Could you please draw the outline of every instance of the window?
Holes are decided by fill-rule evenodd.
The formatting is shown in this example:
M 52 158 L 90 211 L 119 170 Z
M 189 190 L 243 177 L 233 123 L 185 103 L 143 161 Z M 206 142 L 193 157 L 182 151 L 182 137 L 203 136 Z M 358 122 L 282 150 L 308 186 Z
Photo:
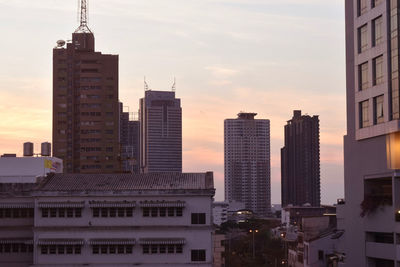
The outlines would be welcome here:
M 157 217 L 158 215 L 158 208 L 151 208 L 151 216 L 153 217 Z
M 73 208 L 68 208 L 66 209 L 67 213 L 67 217 L 71 218 L 72 216 L 73 218 Z
M 169 209 L 168 207 L 168 216 L 170 217 L 174 216 L 174 211 L 175 209 L 170 207 Z
M 368 32 L 367 23 L 359 28 L 358 29 L 358 53 L 361 53 L 367 50 L 368 48 Z
M 177 208 L 176 209 L 176 216 L 181 217 L 183 212 L 183 208 L 179 207 Z
M 133 249 L 132 245 L 127 245 L 126 247 L 125 245 L 125 250 L 127 254 L 132 254 L 133 250 Z
M 191 216 L 191 223 L 194 224 L 205 224 L 206 222 L 206 217 L 205 213 L 192 213 Z
M 142 250 L 143 248 L 143 254 L 149 254 L 150 253 L 150 249 L 148 248 L 151 246 L 147 245 L 143 245 Z
M 73 254 L 73 246 L 71 245 L 67 245 L 66 248 L 66 253 L 69 254 Z
M 206 251 L 204 250 L 191 250 L 191 261 L 205 261 L 206 259 Z
M 166 245 L 160 245 L 159 248 L 159 253 L 161 254 L 165 254 L 166 252 Z
M 126 208 L 126 217 L 132 217 L 133 215 L 133 209 L 131 208 Z
M 357 3 L 357 10 L 358 16 L 359 16 L 367 12 L 367 4 L 368 0 L 358 0 Z
M 372 21 L 372 46 L 375 46 L 383 42 L 383 21 L 382 16 L 380 16 Z
M 122 208 L 118 208 L 118 217 L 124 217 L 124 209 Z
M 158 245 L 151 245 L 151 253 L 154 254 L 158 253 Z
M 183 245 L 179 244 L 175 246 L 176 250 L 175 252 L 181 254 L 183 251 Z
M 359 111 L 360 115 L 360 128 L 364 128 L 369 126 L 369 108 L 369 104 L 368 100 L 367 100 L 360 103 Z
M 382 83 L 383 83 L 383 56 L 380 56 L 373 59 L 373 85 L 378 85 Z
M 56 254 L 56 250 L 57 246 L 55 245 L 50 245 L 49 248 L 49 254 Z
M 166 208 L 160 208 L 159 211 L 159 216 L 161 217 L 165 217 L 166 215 Z
M 100 213 L 100 209 L 98 208 L 94 208 L 92 209 L 93 215 L 93 217 L 99 217 Z
M 374 98 L 374 124 L 378 124 L 384 122 L 384 106 L 383 104 L 384 100 L 384 96 L 382 95 Z
M 99 245 L 93 245 L 92 248 L 92 253 L 95 254 L 99 254 Z
M 324 260 L 324 252 L 322 250 L 318 250 L 318 259 L 322 261 Z
M 124 246 L 122 245 L 118 245 L 117 248 L 117 253 L 120 254 L 124 254 Z
M 108 209 L 106 208 L 101 208 L 101 217 L 108 217 Z
M 44 245 L 42 245 L 41 248 L 41 254 L 48 254 L 48 246 Z
M 65 246 L 61 245 L 60 246 L 59 244 L 57 253 L 60 254 L 64 254 L 65 252 Z
M 359 91 L 364 90 L 368 88 L 368 62 L 366 62 L 358 66 L 359 69 Z
M 372 4 L 371 2 L 372 8 L 377 6 L 383 2 L 383 0 L 372 0 Z
M 59 217 L 65 217 L 65 209 L 64 208 L 60 208 L 58 211 Z
M 169 254 L 174 253 L 174 245 L 168 245 L 168 252 Z
M 143 217 L 149 217 L 150 211 L 150 209 L 148 208 L 143 208 Z
M 48 217 L 48 212 L 50 211 L 46 208 L 43 208 L 42 211 L 42 217 Z
M 110 217 L 116 217 L 116 208 L 110 208 L 110 213 L 109 211 Z
M 80 208 L 75 208 L 75 217 L 79 218 L 80 217 L 82 216 L 82 209 Z

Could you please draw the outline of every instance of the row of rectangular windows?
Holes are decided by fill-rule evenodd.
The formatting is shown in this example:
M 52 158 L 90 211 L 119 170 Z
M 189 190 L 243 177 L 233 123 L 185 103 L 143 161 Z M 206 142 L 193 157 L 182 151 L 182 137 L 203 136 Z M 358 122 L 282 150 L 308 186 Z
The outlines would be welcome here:
M 68 218 L 77 217 L 75 218 L 82 217 L 82 208 L 42 208 L 42 217 L 49 217 L 53 218 L 58 217 L 70 217 Z M 153 207 L 153 208 L 142 208 L 143 214 L 142 212 L 143 217 L 175 217 L 173 216 L 180 217 L 183 215 L 183 208 L 179 207 L 175 208 L 171 207 L 167 208 L 158 208 Z M 93 217 L 133 217 L 133 208 L 92 208 L 92 213 Z M 206 213 L 191 213 L 191 224 L 206 224 Z
M 179 244 L 173 245 L 161 245 L 156 244 L 152 245 L 142 245 L 142 254 L 183 254 L 183 245 Z M 82 254 L 81 245 L 41 245 L 41 254 L 45 255 L 50 254 Z M 92 245 L 92 254 L 133 254 L 133 245 Z M 206 251 L 202 249 L 198 250 L 191 250 L 191 261 L 206 261 Z M 29 245 L 31 252 L 33 251 L 33 246 Z M 12 251 L 12 250 L 11 245 L 6 248 Z
M 155 207 L 150 208 L 146 207 L 142 209 L 143 213 L 143 217 L 166 217 L 168 214 L 168 217 L 172 217 L 174 216 L 181 217 L 183 214 L 183 208 L 179 207 L 169 207 L 167 208 L 163 207 L 159 208 Z
M 33 251 L 33 245 L 31 244 L 17 243 L 13 243 L 15 244 L 0 244 L 0 253 L 32 253 Z
M 0 208 L 0 218 L 33 218 L 34 216 L 34 209 L 32 208 Z

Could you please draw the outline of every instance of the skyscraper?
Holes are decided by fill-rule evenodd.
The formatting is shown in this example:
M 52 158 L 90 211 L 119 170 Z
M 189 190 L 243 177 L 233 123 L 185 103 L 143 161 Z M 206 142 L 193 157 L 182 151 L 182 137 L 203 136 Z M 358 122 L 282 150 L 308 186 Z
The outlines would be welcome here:
M 281 150 L 281 174 L 282 206 L 284 207 L 290 204 L 296 206 L 300 206 L 308 203 L 312 206 L 320 206 L 320 168 L 319 133 L 319 121 L 318 116 L 301 115 L 301 110 L 295 110 L 292 119 L 288 121 L 284 128 L 284 146 Z
M 86 1 L 82 0 L 81 13 L 81 22 L 79 27 L 72 35 L 72 41 L 66 43 L 61 40 L 57 42 L 57 46 L 53 50 L 53 156 L 63 159 L 65 172 L 70 173 L 111 173 L 120 171 L 119 152 L 119 116 L 118 93 L 118 55 L 107 55 L 95 51 L 95 42 L 94 35 L 87 25 L 86 10 Z
M 344 138 L 345 220 L 346 242 L 346 266 L 399 266 L 400 256 L 399 252 L 400 224 L 400 175 L 399 170 L 400 148 L 399 69 L 399 37 L 400 1 L 364 0 L 345 0 L 346 33 L 346 65 L 347 109 L 347 133 Z
M 133 113 L 123 111 L 123 105 L 124 104 L 120 103 L 120 133 L 121 155 L 122 172 L 139 174 L 140 172 L 140 166 L 139 168 L 140 160 L 140 122 L 137 120 L 131 119 L 131 114 Z
M 225 199 L 229 201 L 235 201 L 244 203 L 246 209 L 250 209 L 258 215 L 265 216 L 271 211 L 270 178 L 270 122 L 266 119 L 255 119 L 256 113 L 248 113 L 240 112 L 237 119 L 226 119 L 224 122 L 224 158 L 225 180 Z
M 140 152 L 141 172 L 145 173 L 156 172 L 182 172 L 182 110 L 180 104 L 180 99 L 175 98 L 175 91 L 160 91 L 146 90 L 144 98 L 140 99 L 140 142 L 141 148 Z

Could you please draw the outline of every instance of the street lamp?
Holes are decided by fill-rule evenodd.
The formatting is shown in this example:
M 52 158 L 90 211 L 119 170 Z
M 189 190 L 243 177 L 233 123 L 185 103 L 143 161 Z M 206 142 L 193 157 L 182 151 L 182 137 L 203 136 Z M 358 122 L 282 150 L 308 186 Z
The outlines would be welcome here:
M 254 238 L 255 233 L 258 233 L 258 229 L 250 229 L 249 232 L 252 233 L 252 240 L 253 256 L 253 261 L 255 258 L 255 236 Z

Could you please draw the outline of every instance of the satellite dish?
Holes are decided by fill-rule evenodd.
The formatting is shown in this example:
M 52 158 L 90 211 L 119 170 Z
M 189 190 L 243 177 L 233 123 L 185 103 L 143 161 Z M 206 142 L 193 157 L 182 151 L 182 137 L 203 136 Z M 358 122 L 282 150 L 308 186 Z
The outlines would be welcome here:
M 56 42 L 58 47 L 63 47 L 64 46 L 66 42 L 63 40 L 59 40 Z

